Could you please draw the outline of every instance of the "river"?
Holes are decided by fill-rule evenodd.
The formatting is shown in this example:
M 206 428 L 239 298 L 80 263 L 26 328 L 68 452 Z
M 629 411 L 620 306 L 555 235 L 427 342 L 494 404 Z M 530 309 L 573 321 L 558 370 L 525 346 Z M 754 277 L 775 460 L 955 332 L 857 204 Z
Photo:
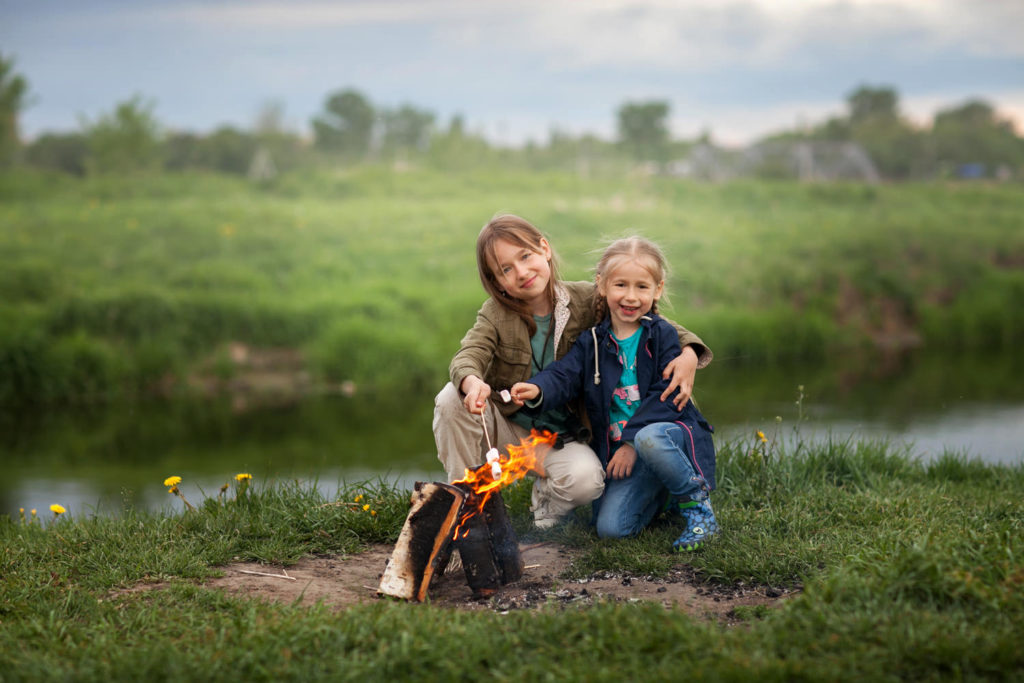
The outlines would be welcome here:
M 0 416 L 0 447 L 4 475 L 0 480 L 0 513 L 17 518 L 20 508 L 35 509 L 44 520 L 53 516 L 48 507 L 57 502 L 75 517 L 116 514 L 127 507 L 156 511 L 181 507 L 161 483 L 170 475 L 182 476 L 181 492 L 194 504 L 214 495 L 238 473 L 251 473 L 255 485 L 295 480 L 333 494 L 341 484 L 382 479 L 406 488 L 418 480 L 442 480 L 431 433 L 432 396 L 406 397 L 384 405 L 359 394 L 352 398 L 319 396 L 294 404 L 241 409 L 226 400 L 136 404 L 95 410 L 8 412 Z M 916 354 L 893 360 L 839 358 L 822 365 L 753 365 L 722 357 L 698 374 L 696 392 L 701 409 L 715 426 L 717 443 L 752 441 L 758 429 L 777 442 L 860 439 L 886 440 L 927 461 L 948 451 L 991 463 L 1024 464 L 1024 360 L 1008 353 L 996 356 L 947 356 Z

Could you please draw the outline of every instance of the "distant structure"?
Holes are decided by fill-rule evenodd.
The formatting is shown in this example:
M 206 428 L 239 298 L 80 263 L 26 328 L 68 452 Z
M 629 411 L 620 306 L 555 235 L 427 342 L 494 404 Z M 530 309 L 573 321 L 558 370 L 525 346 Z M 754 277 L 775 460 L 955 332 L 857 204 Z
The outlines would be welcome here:
M 274 179 L 278 175 L 270 153 L 266 148 L 260 147 L 256 152 L 249 166 L 247 174 L 250 180 L 258 182 L 268 182 Z
M 795 178 L 805 182 L 847 180 L 856 180 L 872 183 L 878 183 L 881 177 L 870 157 L 860 145 L 850 142 L 818 141 L 771 141 L 736 150 L 721 148 L 705 143 L 695 145 L 686 158 L 668 163 L 663 170 L 670 175 L 718 182 L 738 178 L 755 177 Z

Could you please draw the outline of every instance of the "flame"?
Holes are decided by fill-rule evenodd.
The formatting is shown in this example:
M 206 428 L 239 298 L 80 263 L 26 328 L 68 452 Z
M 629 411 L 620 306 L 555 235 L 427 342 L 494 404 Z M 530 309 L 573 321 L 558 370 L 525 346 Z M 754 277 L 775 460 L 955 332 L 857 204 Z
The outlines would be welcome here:
M 475 468 L 466 470 L 464 478 L 452 483 L 469 489 L 473 495 L 467 496 L 458 525 L 455 530 L 453 538 L 457 538 L 466 520 L 481 512 L 493 492 L 526 476 L 526 474 L 537 469 L 539 459 L 556 442 L 557 434 L 547 430 L 539 431 L 532 429 L 529 437 L 522 438 L 519 445 L 509 444 L 505 447 L 509 454 L 500 456 L 498 461 L 501 467 L 501 476 L 495 480 L 490 466 L 485 464 Z

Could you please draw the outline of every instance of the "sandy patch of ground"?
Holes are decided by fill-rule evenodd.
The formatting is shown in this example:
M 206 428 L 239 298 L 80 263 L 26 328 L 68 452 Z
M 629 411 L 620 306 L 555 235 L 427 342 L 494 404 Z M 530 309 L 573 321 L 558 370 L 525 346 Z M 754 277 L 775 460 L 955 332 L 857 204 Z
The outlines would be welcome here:
M 522 579 L 504 586 L 489 599 L 474 599 L 461 569 L 439 577 L 431 587 L 428 599 L 431 605 L 449 608 L 502 611 L 534 608 L 546 604 L 585 605 L 604 600 L 631 602 L 645 601 L 656 602 L 670 609 L 679 609 L 698 617 L 728 622 L 733 620 L 737 606 L 770 606 L 792 594 L 793 590 L 758 586 L 708 586 L 697 581 L 690 567 L 680 564 L 664 578 L 598 572 L 584 579 L 571 580 L 559 578 L 572 560 L 574 552 L 553 542 L 521 545 L 525 568 Z M 240 596 L 286 603 L 313 604 L 319 601 L 338 609 L 382 599 L 376 593 L 380 578 L 392 550 L 391 546 L 375 546 L 365 552 L 355 555 L 327 557 L 307 557 L 286 568 L 250 563 L 235 563 L 223 568 L 224 576 L 209 580 L 206 585 Z M 290 577 L 278 578 L 247 572 L 258 572 Z

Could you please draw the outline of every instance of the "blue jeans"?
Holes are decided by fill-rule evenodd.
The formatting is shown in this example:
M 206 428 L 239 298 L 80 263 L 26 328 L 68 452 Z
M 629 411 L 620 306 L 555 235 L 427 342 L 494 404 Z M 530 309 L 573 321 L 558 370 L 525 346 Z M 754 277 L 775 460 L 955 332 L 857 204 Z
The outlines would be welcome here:
M 648 525 L 664 504 L 667 495 L 678 501 L 702 501 L 708 499 L 708 484 L 696 464 L 695 451 L 699 448 L 710 446 L 710 435 L 694 433 L 692 427 L 684 424 L 666 422 L 649 425 L 638 432 L 634 441 L 638 459 L 630 476 L 623 479 L 606 479 L 604 494 L 595 505 L 596 530 L 600 537 L 613 538 L 635 535 Z

